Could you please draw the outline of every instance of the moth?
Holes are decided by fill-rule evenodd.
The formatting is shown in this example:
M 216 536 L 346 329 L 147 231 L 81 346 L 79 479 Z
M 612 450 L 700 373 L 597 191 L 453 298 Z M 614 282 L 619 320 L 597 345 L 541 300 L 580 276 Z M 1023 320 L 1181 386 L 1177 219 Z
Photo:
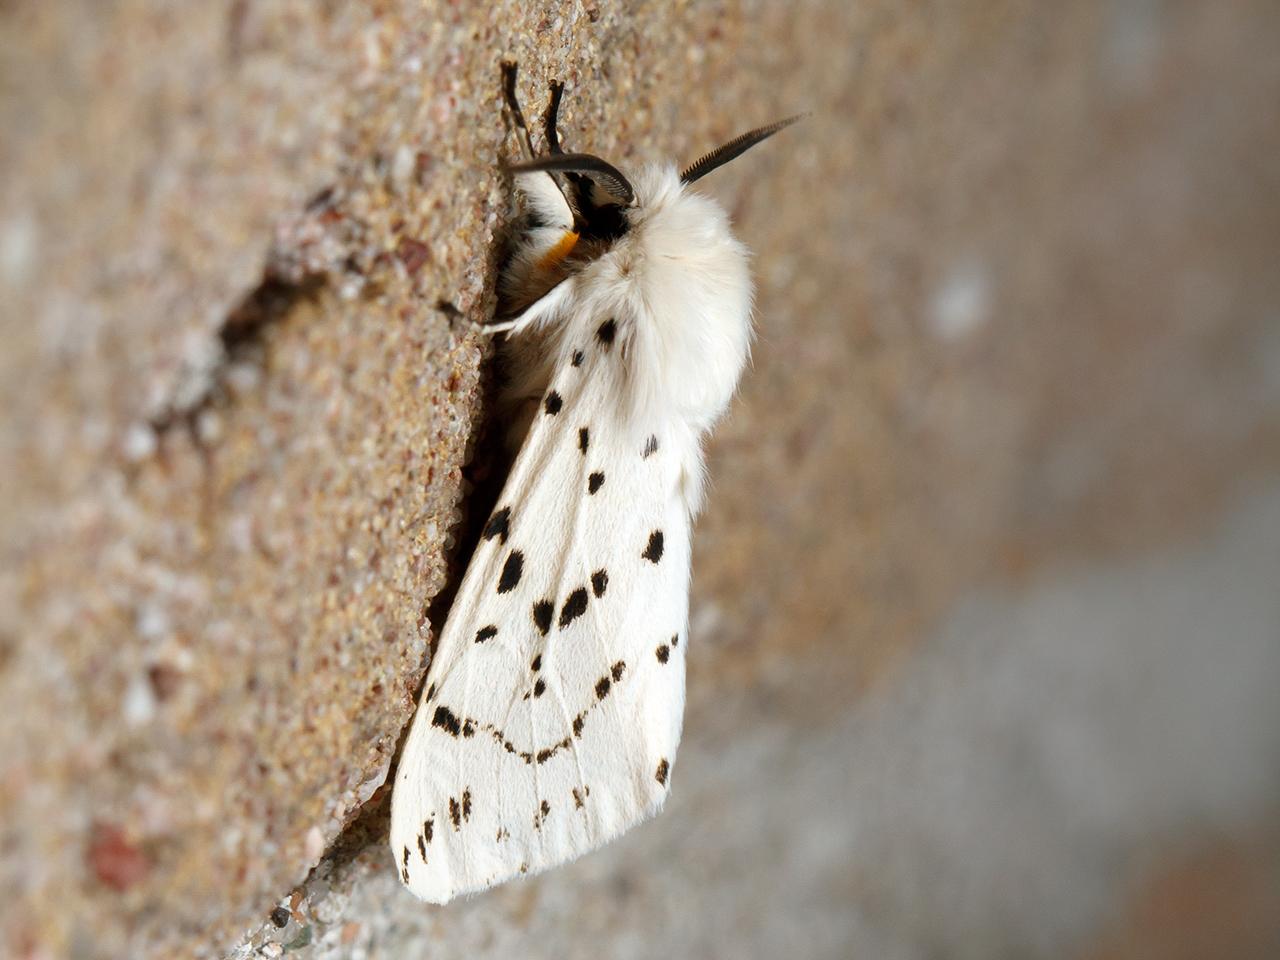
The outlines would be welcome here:
M 546 151 L 536 152 L 516 96 L 516 67 L 503 64 L 505 100 L 528 157 L 509 168 L 526 211 L 499 284 L 501 321 L 482 329 L 506 333 L 513 369 L 503 397 L 521 441 L 509 475 L 472 556 L 442 632 L 395 776 L 389 841 L 401 879 L 415 895 L 434 904 L 561 864 L 605 843 L 659 811 L 670 789 L 683 715 L 690 573 L 690 530 L 704 496 L 703 438 L 726 410 L 748 357 L 753 296 L 746 249 L 733 237 L 723 208 L 689 189 L 695 181 L 797 120 L 797 116 L 745 133 L 685 168 L 651 165 L 630 178 L 599 156 L 562 151 L 556 119 L 564 86 L 553 81 L 543 123 Z

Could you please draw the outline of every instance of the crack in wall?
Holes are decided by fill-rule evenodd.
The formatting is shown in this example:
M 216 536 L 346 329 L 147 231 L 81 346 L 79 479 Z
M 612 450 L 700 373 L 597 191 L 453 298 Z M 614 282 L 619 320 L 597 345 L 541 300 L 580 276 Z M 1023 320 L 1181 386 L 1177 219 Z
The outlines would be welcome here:
M 147 424 L 158 438 L 178 426 L 185 427 L 197 443 L 203 445 L 199 424 L 202 414 L 215 407 L 228 404 L 235 393 L 227 386 L 231 372 L 237 364 L 250 363 L 260 367 L 262 349 L 269 329 L 279 323 L 301 300 L 314 299 L 326 282 L 324 276 L 308 276 L 300 282 L 287 281 L 266 273 L 260 284 L 242 298 L 227 315 L 216 334 L 217 348 L 211 364 L 204 370 L 188 372 L 180 385 L 157 413 L 148 418 Z
M 189 363 L 157 410 L 147 418 L 147 425 L 157 439 L 176 427 L 185 427 L 199 446 L 205 441 L 199 428 L 201 416 L 211 408 L 230 404 L 235 394 L 228 382 L 237 365 L 248 363 L 261 368 L 263 347 L 269 330 L 283 320 L 300 301 L 312 299 L 340 273 L 365 276 L 350 251 L 358 249 L 365 232 L 365 226 L 339 208 L 344 194 L 333 184 L 315 193 L 300 212 L 285 216 L 276 229 L 276 239 L 267 255 L 260 282 L 245 294 L 226 314 L 203 356 Z

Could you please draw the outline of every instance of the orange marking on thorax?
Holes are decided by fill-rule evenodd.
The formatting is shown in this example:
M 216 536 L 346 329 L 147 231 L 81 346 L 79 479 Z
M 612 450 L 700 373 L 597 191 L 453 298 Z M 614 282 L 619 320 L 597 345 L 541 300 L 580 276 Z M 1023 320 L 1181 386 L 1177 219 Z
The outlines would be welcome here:
M 579 239 L 579 233 L 571 230 L 565 232 L 562 237 L 538 262 L 538 268 L 543 269 L 552 269 L 556 266 L 571 253 Z

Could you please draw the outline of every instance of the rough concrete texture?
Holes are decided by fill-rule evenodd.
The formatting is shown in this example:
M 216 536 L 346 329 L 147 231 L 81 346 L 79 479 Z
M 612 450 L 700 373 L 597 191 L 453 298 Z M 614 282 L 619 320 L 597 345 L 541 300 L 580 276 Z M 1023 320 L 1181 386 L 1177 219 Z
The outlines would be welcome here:
M 1266 121 L 1280 100 L 1280 12 L 1272 3 L 850 4 L 489 4 L 14 0 L 0 8 L 0 696 L 0 952 L 20 957 L 806 956 L 1274 956 L 1280 948 L 1280 611 L 1273 587 L 1280 573 L 1280 128 Z M 442 295 L 478 318 L 492 305 L 492 246 L 508 210 L 496 162 L 513 145 L 498 110 L 497 61 L 519 59 L 524 96 L 536 110 L 551 76 L 567 81 L 566 137 L 621 164 L 694 156 L 744 127 L 806 108 L 815 116 L 706 181 L 757 254 L 759 341 L 738 403 L 710 449 L 712 497 L 697 527 L 687 730 L 670 807 L 658 821 L 568 868 L 441 910 L 401 893 L 384 850 L 387 772 L 421 677 L 469 483 L 462 478 L 484 410 L 486 346 L 430 307 Z

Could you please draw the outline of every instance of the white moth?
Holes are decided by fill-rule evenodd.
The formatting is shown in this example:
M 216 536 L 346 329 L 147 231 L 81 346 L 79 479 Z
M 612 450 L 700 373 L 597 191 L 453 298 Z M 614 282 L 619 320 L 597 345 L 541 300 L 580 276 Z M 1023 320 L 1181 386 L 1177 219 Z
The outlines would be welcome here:
M 646 168 L 632 181 L 597 156 L 561 152 L 555 124 L 562 86 L 554 82 L 544 121 L 548 152 L 536 155 L 515 96 L 515 66 L 504 63 L 506 99 L 530 158 L 510 169 L 527 206 L 524 224 L 501 281 L 502 311 L 513 319 L 484 329 L 508 332 L 513 370 L 503 400 L 522 409 L 520 451 L 470 562 L 442 632 L 396 775 L 389 840 L 402 881 L 420 898 L 437 903 L 566 862 L 607 842 L 658 811 L 667 796 L 682 725 L 690 559 L 690 526 L 703 497 L 702 438 L 726 410 L 748 356 L 752 291 L 745 248 L 731 235 L 725 211 L 688 185 L 798 118 L 746 133 L 679 173 L 669 165 Z

